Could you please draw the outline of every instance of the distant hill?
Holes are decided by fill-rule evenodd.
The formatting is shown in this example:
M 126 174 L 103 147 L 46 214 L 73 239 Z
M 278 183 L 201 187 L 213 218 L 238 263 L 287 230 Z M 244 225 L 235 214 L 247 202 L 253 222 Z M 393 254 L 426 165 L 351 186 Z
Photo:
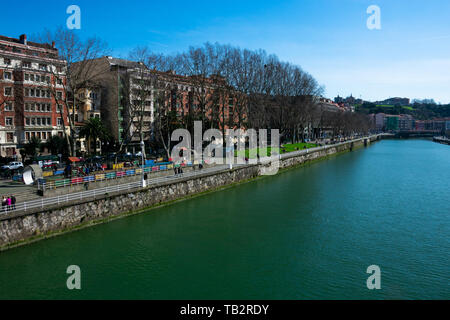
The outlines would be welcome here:
M 412 115 L 416 119 L 420 120 L 424 120 L 433 118 L 437 118 L 450 117 L 450 104 L 446 105 L 428 104 L 399 105 L 376 104 L 374 103 L 367 102 L 355 106 L 355 111 L 367 114 L 376 113 L 382 113 L 395 115 L 402 114 L 408 114 Z

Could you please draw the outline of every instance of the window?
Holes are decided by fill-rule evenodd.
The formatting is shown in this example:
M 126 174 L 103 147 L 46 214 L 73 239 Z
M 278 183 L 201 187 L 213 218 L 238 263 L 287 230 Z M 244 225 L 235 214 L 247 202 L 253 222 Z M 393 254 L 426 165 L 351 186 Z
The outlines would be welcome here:
M 40 76 L 39 75 L 35 75 L 35 80 L 36 82 L 40 82 Z
M 34 74 L 30 74 L 30 81 L 34 81 L 35 77 L 34 79 Z
M 7 102 L 5 105 L 4 111 L 13 111 L 13 106 L 12 102 Z
M 12 80 L 12 73 L 10 72 L 5 72 L 4 75 L 4 79 L 8 80 Z
M 6 117 L 5 120 L 5 125 L 8 126 L 12 126 L 13 124 L 13 118 L 11 117 Z
M 29 81 L 30 77 L 30 75 L 29 74 L 25 74 L 24 79 L 26 80 L 24 81 Z
M 26 68 L 31 68 L 31 62 L 25 61 L 23 61 L 22 64 L 23 67 Z
M 30 97 L 34 97 L 35 95 L 35 89 L 31 88 L 26 88 L 25 91 L 25 96 Z
M 14 140 L 14 133 L 12 132 L 7 132 L 6 137 L 7 142 L 13 142 Z
M 62 126 L 62 119 L 61 118 L 57 118 L 57 124 L 58 126 Z
M 60 100 L 62 99 L 62 92 L 57 92 L 57 99 Z
M 63 84 L 61 79 L 58 78 L 56 82 L 57 82 L 58 85 L 62 85 Z
M 11 60 L 7 58 L 4 59 L 4 64 L 7 65 L 11 65 Z
M 26 126 L 30 126 L 31 123 L 30 118 L 26 118 L 25 120 Z
M 4 95 L 7 96 L 12 96 L 12 88 L 10 87 L 5 87 L 4 90 Z
M 46 108 L 47 112 L 51 112 L 51 104 L 47 104 L 47 110 Z
M 26 140 L 30 140 L 30 132 L 26 132 L 25 134 Z
M 40 64 L 39 67 L 40 70 L 47 71 L 47 65 L 44 64 Z
M 51 118 L 47 118 L 47 126 L 51 126 Z

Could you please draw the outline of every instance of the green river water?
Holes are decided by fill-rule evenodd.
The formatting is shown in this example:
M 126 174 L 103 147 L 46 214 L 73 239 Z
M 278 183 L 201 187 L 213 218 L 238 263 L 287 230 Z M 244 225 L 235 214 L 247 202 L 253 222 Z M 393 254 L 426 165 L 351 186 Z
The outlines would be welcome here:
M 0 299 L 293 299 L 450 299 L 450 147 L 422 139 L 406 140 L 383 140 L 373 145 L 279 174 L 133 216 L 78 231 L 0 253 Z M 66 267 L 77 264 L 81 269 L 81 290 L 68 290 L 66 286 Z M 367 290 L 367 268 L 377 264 L 381 270 L 381 290 Z

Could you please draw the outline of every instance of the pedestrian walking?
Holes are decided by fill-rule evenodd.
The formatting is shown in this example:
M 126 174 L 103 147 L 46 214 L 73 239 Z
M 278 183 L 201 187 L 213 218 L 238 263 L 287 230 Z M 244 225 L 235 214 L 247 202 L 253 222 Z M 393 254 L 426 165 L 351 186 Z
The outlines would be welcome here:
M 15 206 L 16 202 L 16 199 L 14 195 L 12 195 L 10 196 L 11 200 L 12 210 L 15 210 L 16 208 L 16 204 Z

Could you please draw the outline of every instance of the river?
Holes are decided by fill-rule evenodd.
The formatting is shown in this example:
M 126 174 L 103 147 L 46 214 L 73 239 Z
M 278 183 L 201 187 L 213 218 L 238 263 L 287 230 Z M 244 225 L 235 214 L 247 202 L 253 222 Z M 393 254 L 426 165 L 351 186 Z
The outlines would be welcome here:
M 405 140 L 383 140 L 372 145 L 300 168 L 293 169 L 218 192 L 176 203 L 140 214 L 78 231 L 0 253 L 0 299 L 7 299 L 304 299 L 450 299 L 450 147 L 423 139 Z M 66 285 L 68 265 L 78 265 L 81 270 L 81 290 L 68 290 Z M 366 271 L 371 264 L 381 268 L 381 290 L 367 290 L 366 281 L 369 276 Z

